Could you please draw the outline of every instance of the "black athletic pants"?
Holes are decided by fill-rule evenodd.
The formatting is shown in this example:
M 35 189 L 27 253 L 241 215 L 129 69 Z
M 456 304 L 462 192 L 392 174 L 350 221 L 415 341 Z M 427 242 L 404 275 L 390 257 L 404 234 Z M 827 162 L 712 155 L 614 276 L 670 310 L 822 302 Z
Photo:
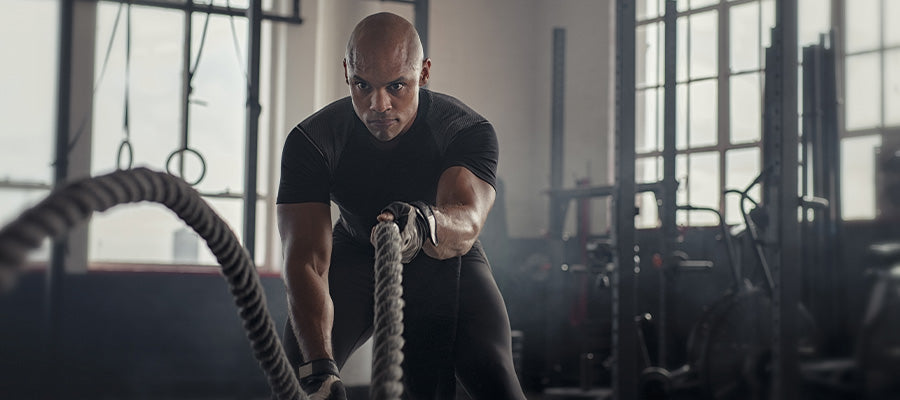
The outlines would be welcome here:
M 464 256 L 445 260 L 436 260 L 421 254 L 403 269 L 404 328 L 403 367 L 404 398 L 416 400 L 433 399 L 455 399 L 456 378 L 474 400 L 525 399 L 514 370 L 512 361 L 510 327 L 505 305 L 493 277 L 480 243 L 476 242 L 471 251 Z M 332 341 L 335 360 L 339 367 L 373 334 L 374 304 L 373 294 L 374 278 L 374 256 L 371 246 L 361 246 L 348 237 L 338 225 L 335 231 L 329 278 L 330 293 L 334 304 L 334 321 Z M 285 327 L 284 346 L 289 359 L 295 368 L 303 361 L 289 321 Z

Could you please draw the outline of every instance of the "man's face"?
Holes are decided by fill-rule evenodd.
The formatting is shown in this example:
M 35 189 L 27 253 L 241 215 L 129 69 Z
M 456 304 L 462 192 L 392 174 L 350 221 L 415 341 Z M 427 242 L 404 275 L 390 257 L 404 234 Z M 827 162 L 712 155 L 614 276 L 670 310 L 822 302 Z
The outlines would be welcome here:
M 357 115 L 373 135 L 380 141 L 388 141 L 407 131 L 414 121 L 417 113 L 419 88 L 427 82 L 430 65 L 430 60 L 425 60 L 420 68 L 412 67 L 404 57 L 376 57 L 366 57 L 366 62 L 359 62 L 355 65 L 351 65 L 344 61 L 345 77 L 349 85 L 353 107 Z

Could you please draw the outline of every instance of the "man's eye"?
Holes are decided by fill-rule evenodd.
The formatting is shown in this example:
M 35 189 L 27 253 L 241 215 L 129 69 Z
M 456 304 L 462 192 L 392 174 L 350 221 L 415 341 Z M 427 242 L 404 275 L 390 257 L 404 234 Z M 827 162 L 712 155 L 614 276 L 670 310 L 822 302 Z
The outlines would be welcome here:
M 395 83 L 393 84 L 392 84 L 388 87 L 393 91 L 398 91 L 405 87 L 405 84 L 403 83 Z
M 364 90 L 368 89 L 368 84 L 364 82 L 356 82 L 355 85 L 358 89 Z

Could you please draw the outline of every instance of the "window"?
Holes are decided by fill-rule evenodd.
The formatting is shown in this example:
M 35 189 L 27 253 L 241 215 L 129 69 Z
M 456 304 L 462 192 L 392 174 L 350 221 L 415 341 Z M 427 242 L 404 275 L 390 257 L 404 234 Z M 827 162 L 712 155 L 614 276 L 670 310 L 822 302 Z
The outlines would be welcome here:
M 759 173 L 765 51 L 771 42 L 771 29 L 775 23 L 775 0 L 677 0 L 676 142 L 677 158 L 676 178 L 680 181 L 677 203 L 713 207 L 723 212 L 728 223 L 741 223 L 737 199 L 721 196 L 725 189 L 745 187 Z M 877 213 L 875 202 L 874 151 L 882 144 L 881 137 L 900 125 L 900 28 L 886 22 L 900 16 L 900 3 L 890 0 L 846 1 L 845 70 L 845 126 L 842 170 L 844 219 L 873 219 Z M 652 182 L 662 178 L 664 90 L 664 0 L 643 0 L 637 2 L 636 59 L 636 174 L 639 182 Z M 820 35 L 827 33 L 832 25 L 832 0 L 798 0 L 798 44 L 800 48 L 820 42 Z M 653 227 L 658 225 L 653 195 L 641 195 L 637 200 L 643 214 L 636 219 L 637 227 Z M 707 213 L 679 212 L 678 224 L 704 225 L 716 222 Z
M 6 38 L 14 37 L 18 40 L 0 40 L 0 53 L 15 56 L 7 58 L 0 65 L 0 72 L 5 78 L 0 81 L 0 119 L 5 125 L 0 135 L 0 225 L 5 225 L 27 208 L 46 196 L 51 188 L 53 177 L 53 163 L 56 125 L 58 23 L 59 5 L 58 0 L 9 0 L 4 2 L 4 13 L 0 14 L 0 35 Z M 44 260 L 50 258 L 47 245 L 30 255 L 31 259 Z
M 676 177 L 680 183 L 676 198 L 678 203 L 709 207 L 725 211 L 728 223 L 740 222 L 740 215 L 735 206 L 737 202 L 723 197 L 722 192 L 727 188 L 746 186 L 759 171 L 761 127 L 763 53 L 769 42 L 769 29 L 774 23 L 774 0 L 752 1 L 679 0 L 677 4 L 676 127 Z M 644 183 L 662 179 L 664 72 L 664 1 L 647 0 L 638 3 L 637 42 L 637 175 Z M 653 227 L 659 225 L 653 196 L 642 195 L 638 201 L 643 214 L 636 220 L 637 227 Z M 678 212 L 677 223 L 688 225 L 708 225 L 717 223 L 715 217 L 705 212 Z
M 131 43 L 127 43 L 126 4 L 111 2 L 99 2 L 97 10 L 96 60 L 91 172 L 95 175 L 111 172 L 118 167 L 127 168 L 130 158 L 119 150 L 126 139 L 131 146 L 134 166 L 144 166 L 161 171 L 169 169 L 189 182 L 200 181 L 194 186 L 215 211 L 226 221 L 240 240 L 243 232 L 243 210 L 245 131 L 246 127 L 248 24 L 247 18 L 205 13 L 202 6 L 191 15 L 189 68 L 192 72 L 186 135 L 184 131 L 183 91 L 185 63 L 185 11 L 159 7 L 131 6 Z M 117 207 L 92 219 L 89 235 L 89 262 L 94 266 L 128 263 L 159 264 L 218 265 L 205 243 L 168 209 L 156 204 L 144 203 Z M 267 132 L 260 130 L 256 263 L 263 267 L 269 247 L 265 241 L 267 202 L 268 175 L 266 165 L 269 161 Z M 216 6 L 247 7 L 248 1 L 215 1 Z M 268 59 L 264 58 L 262 71 L 267 71 Z M 209 5 L 208 1 L 195 1 L 197 5 Z M 126 103 L 129 122 L 125 130 Z M 263 47 L 270 41 L 264 34 Z M 270 23 L 263 21 L 264 33 Z M 108 56 L 106 71 L 101 68 Z M 266 119 L 265 114 L 260 119 L 261 127 Z M 179 152 L 186 147 L 194 151 Z M 126 56 L 130 46 L 130 61 Z
M 893 22 L 900 14 L 900 4 L 892 0 L 855 0 L 845 3 L 845 112 L 845 130 L 841 145 L 842 213 L 844 219 L 874 219 L 877 215 L 875 173 L 875 153 L 886 135 L 896 135 L 900 120 L 900 48 L 900 30 Z

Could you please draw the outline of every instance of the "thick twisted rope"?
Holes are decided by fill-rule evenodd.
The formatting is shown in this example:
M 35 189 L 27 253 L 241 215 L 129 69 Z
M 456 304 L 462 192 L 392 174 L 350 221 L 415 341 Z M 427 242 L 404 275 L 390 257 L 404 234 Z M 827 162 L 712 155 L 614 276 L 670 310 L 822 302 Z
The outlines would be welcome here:
M 375 324 L 372 378 L 370 389 L 370 398 L 374 400 L 391 400 L 400 399 L 403 389 L 401 381 L 402 375 L 401 363 L 403 359 L 402 348 L 405 342 L 402 336 L 403 328 L 402 274 L 402 268 L 400 250 L 400 235 L 397 225 L 392 222 L 382 222 L 376 227 L 375 281 Z
M 306 399 L 286 357 L 269 315 L 257 272 L 251 259 L 227 225 L 210 207 L 190 185 L 178 178 L 144 168 L 138 168 L 74 182 L 54 192 L 37 205 L 26 211 L 15 220 L 0 230 L 0 289 L 9 289 L 19 273 L 28 252 L 38 248 L 45 238 L 59 236 L 86 219 L 95 211 L 104 211 L 118 204 L 151 201 L 165 205 L 203 238 L 222 267 L 222 272 L 228 282 L 254 354 L 267 375 L 270 386 L 278 398 L 284 400 Z

